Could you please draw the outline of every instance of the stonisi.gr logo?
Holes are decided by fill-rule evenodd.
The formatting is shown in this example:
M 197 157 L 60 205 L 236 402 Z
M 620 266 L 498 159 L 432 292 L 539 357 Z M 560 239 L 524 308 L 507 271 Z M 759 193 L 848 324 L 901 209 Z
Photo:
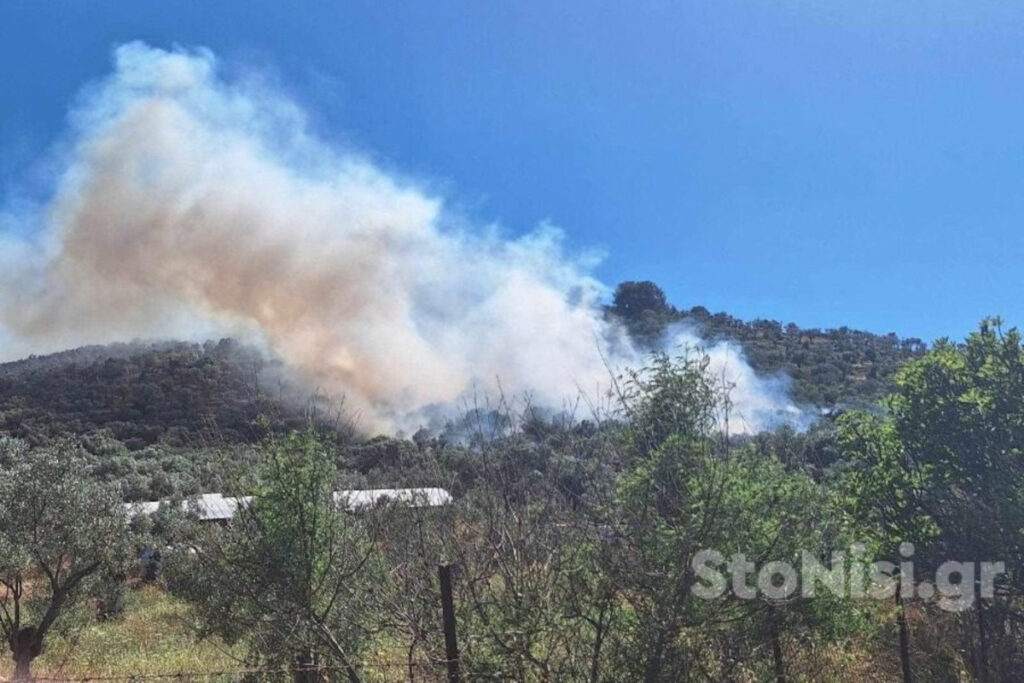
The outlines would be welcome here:
M 705 549 L 694 555 L 690 564 L 696 579 L 690 592 L 700 599 L 713 600 L 731 596 L 740 599 L 788 600 L 798 596 L 812 598 L 824 591 L 843 598 L 884 600 L 894 598 L 898 590 L 903 599 L 917 598 L 935 602 L 943 610 L 958 612 L 971 607 L 977 598 L 993 598 L 997 575 L 1005 574 L 1005 562 L 945 560 L 935 568 L 930 580 L 920 579 L 912 560 L 914 545 L 905 541 L 899 545 L 899 562 L 869 558 L 864 544 L 852 544 L 847 552 L 833 551 L 827 563 L 811 552 L 801 550 L 799 563 L 775 560 L 757 564 L 740 551 L 727 557 L 715 549 Z

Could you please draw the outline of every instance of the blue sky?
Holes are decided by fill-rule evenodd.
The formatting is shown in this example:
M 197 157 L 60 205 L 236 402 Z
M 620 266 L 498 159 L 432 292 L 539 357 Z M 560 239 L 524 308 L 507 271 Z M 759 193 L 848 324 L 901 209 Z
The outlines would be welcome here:
M 218 55 L 228 75 L 259 69 L 308 109 L 320 136 L 367 151 L 385 165 L 428 179 L 460 210 L 483 222 L 497 221 L 514 234 L 548 220 L 563 228 L 575 249 L 599 248 L 608 254 L 596 274 L 610 285 L 624 279 L 654 279 L 681 308 L 699 304 L 746 318 L 763 317 L 810 326 L 849 326 L 922 337 L 964 336 L 983 315 L 1000 314 L 1011 324 L 1024 324 L 1021 221 L 1024 204 L 1024 3 L 971 1 L 893 2 L 532 2 L 103 2 L 5 0 L 0 6 L 0 192 L 7 198 L 45 191 L 45 155 L 65 129 L 66 110 L 83 84 L 109 73 L 111 46 L 138 38 L 158 47 L 206 45 Z

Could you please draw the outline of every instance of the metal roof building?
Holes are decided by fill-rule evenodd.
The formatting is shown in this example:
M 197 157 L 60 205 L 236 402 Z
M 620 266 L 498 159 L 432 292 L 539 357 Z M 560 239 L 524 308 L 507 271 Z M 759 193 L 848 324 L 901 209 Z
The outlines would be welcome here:
M 452 503 L 452 497 L 448 491 L 442 488 L 409 488 L 407 489 L 383 489 L 351 490 L 335 492 L 335 503 L 351 511 L 356 511 L 374 507 L 381 504 L 394 503 L 406 507 L 422 508 L 439 507 Z
M 368 509 L 384 504 L 392 503 L 411 508 L 429 508 L 445 506 L 453 501 L 451 494 L 443 488 L 408 488 L 394 489 L 342 490 L 334 493 L 334 498 L 337 505 L 351 512 L 356 512 Z M 233 518 L 238 507 L 247 504 L 252 500 L 252 496 L 238 497 L 223 496 L 219 493 L 206 493 L 182 502 L 182 509 L 196 514 L 201 521 L 227 521 Z M 124 504 L 130 517 L 154 514 L 165 501 L 150 501 Z

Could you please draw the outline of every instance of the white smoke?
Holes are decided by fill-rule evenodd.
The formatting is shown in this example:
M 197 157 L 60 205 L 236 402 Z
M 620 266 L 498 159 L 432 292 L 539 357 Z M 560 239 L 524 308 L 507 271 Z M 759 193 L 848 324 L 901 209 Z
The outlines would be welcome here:
M 708 358 L 708 372 L 716 387 L 727 391 L 730 404 L 728 414 L 720 413 L 720 420 L 728 420 L 728 428 L 731 433 L 749 434 L 785 424 L 804 429 L 811 423 L 811 416 L 788 399 L 789 378 L 782 375 L 758 375 L 747 361 L 743 349 L 736 342 L 721 340 L 710 343 L 701 338 L 695 329 L 687 325 L 674 325 L 665 333 L 662 345 L 665 352 L 675 356 L 697 351 Z
M 394 177 L 358 154 L 330 149 L 308 133 L 301 107 L 253 83 L 229 83 L 218 77 L 215 58 L 209 51 L 164 51 L 133 42 L 116 49 L 114 74 L 87 91 L 74 113 L 68 155 L 40 227 L 21 226 L 3 236 L 3 309 L 10 354 L 137 338 L 204 337 L 222 333 L 255 335 L 307 380 L 344 395 L 371 428 L 386 428 L 423 407 L 456 401 L 471 388 L 531 393 L 536 401 L 556 405 L 576 391 L 608 385 L 608 366 L 638 365 L 643 360 L 617 327 L 605 321 L 598 305 L 607 290 L 588 274 L 588 264 L 564 255 L 558 230 L 545 226 L 520 239 L 503 239 L 495 230 L 466 228 L 432 195 L 412 181 Z M 712 369 L 734 384 L 735 411 L 744 416 L 740 431 L 752 431 L 799 414 L 776 383 L 757 377 L 733 346 L 711 346 Z M 700 340 L 684 336 L 672 342 L 696 345 Z

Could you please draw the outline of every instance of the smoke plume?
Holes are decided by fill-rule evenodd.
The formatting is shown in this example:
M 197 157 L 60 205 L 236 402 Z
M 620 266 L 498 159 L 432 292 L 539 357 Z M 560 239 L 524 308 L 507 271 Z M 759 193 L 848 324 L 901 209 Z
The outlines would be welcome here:
M 493 229 L 468 227 L 419 184 L 386 172 L 359 154 L 329 148 L 308 132 L 301 107 L 259 85 L 221 80 L 209 51 L 163 51 L 135 42 L 115 49 L 113 74 L 86 91 L 71 117 L 72 130 L 53 196 L 32 225 L 6 231 L 2 239 L 4 328 L 15 350 L 36 352 L 133 338 L 204 337 L 223 333 L 255 336 L 306 380 L 344 396 L 371 428 L 386 428 L 424 407 L 454 402 L 471 390 L 530 392 L 536 401 L 556 405 L 575 393 L 609 385 L 608 368 L 643 362 L 622 332 L 603 318 L 598 304 L 607 290 L 589 275 L 587 262 L 564 255 L 558 230 L 544 226 L 523 238 L 505 239 Z M 756 376 L 733 346 L 719 344 L 710 348 L 714 368 L 735 384 L 735 411 L 749 431 L 799 415 L 776 384 Z M 681 332 L 672 343 L 699 344 L 693 336 Z

